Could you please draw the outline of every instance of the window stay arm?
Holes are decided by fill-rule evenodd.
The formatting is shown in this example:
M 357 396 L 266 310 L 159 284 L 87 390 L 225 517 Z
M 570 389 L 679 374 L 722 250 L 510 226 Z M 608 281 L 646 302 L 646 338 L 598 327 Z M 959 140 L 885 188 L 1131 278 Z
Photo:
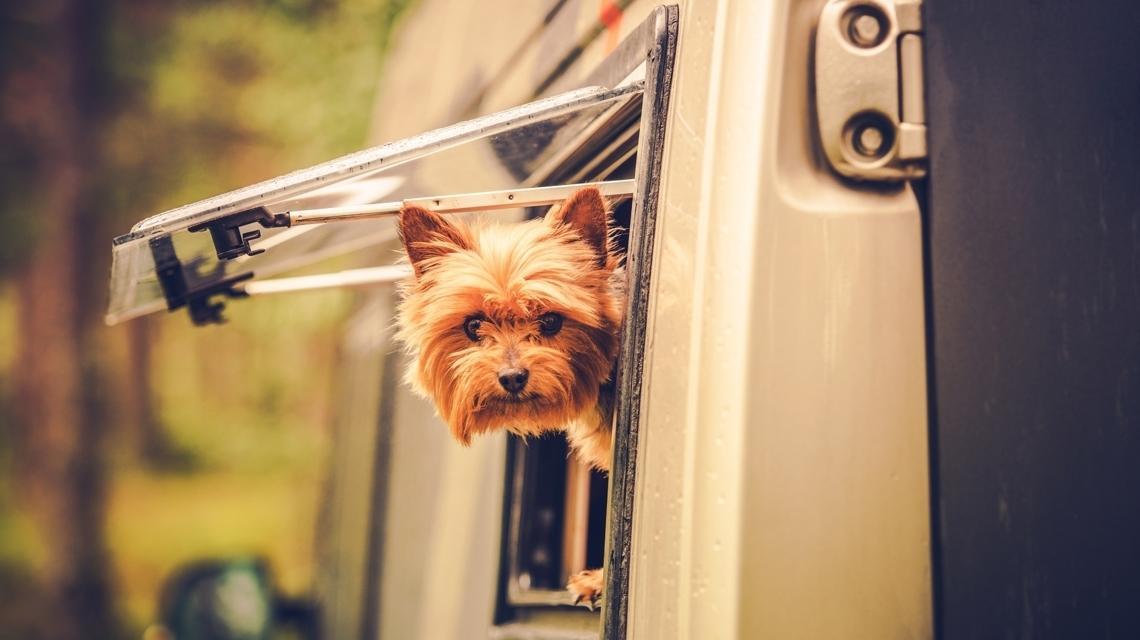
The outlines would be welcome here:
M 597 187 L 605 197 L 622 199 L 634 196 L 635 179 L 610 181 L 523 188 L 409 199 L 384 203 L 286 211 L 282 213 L 272 213 L 265 207 L 245 210 L 190 227 L 191 232 L 209 231 L 219 260 L 227 260 L 246 255 L 255 255 L 265 250 L 256 248 L 249 243 L 261 237 L 259 230 L 244 231 L 243 227 L 257 224 L 264 228 L 275 228 L 349 221 L 366 220 L 395 216 L 405 206 L 418 205 L 440 213 L 453 213 L 504 210 L 535 206 L 549 206 L 566 199 L 580 188 Z
M 381 218 L 395 215 L 406 206 L 420 206 L 439 213 L 456 213 L 482 211 L 505 210 L 525 207 L 553 205 L 566 199 L 579 189 L 592 186 L 598 188 L 602 195 L 613 198 L 629 197 L 633 195 L 635 179 L 513 189 L 409 199 L 384 203 L 287 211 L 289 226 Z
M 335 288 L 375 286 L 394 283 L 412 276 L 412 269 L 407 263 L 345 270 L 335 272 L 311 275 L 260 280 L 240 284 L 236 287 L 242 294 L 249 296 Z

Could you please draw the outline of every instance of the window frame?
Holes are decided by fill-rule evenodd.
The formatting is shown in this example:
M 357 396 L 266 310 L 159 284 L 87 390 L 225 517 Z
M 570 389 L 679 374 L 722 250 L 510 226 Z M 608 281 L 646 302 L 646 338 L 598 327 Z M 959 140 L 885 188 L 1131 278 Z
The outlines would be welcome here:
M 613 458 L 609 478 L 604 559 L 605 587 L 601 613 L 602 637 L 610 639 L 625 638 L 626 628 L 637 454 L 640 431 L 644 353 L 658 209 L 661 195 L 659 187 L 680 14 L 675 5 L 657 7 L 587 79 L 587 84 L 612 85 L 644 65 L 645 75 L 639 121 L 635 168 L 636 185 L 628 231 L 628 247 L 626 257 L 627 298 L 616 381 Z M 510 589 L 515 578 L 520 490 L 524 469 L 520 467 L 527 452 L 519 442 L 507 442 L 498 595 L 494 621 L 498 629 L 509 629 L 522 610 L 539 610 L 566 603 L 556 598 L 538 596 L 521 603 Z M 618 127 L 614 138 L 606 142 L 616 143 L 624 130 Z M 568 178 L 557 169 L 548 178 Z M 570 181 L 584 180 L 580 174 Z
M 627 279 L 629 284 L 625 322 L 623 326 L 617 381 L 613 457 L 611 468 L 605 569 L 606 593 L 603 609 L 603 639 L 616 640 L 626 637 L 630 567 L 632 556 L 632 533 L 635 481 L 642 399 L 643 368 L 656 231 L 661 195 L 660 180 L 673 79 L 674 64 L 679 33 L 679 11 L 676 4 L 657 8 L 647 22 L 652 21 L 651 34 L 639 29 L 639 35 L 651 37 L 648 49 L 636 174 L 637 178 L 626 261 Z
M 554 530 L 564 534 L 566 530 L 567 473 L 571 473 L 571 465 L 582 464 L 571 457 L 563 435 L 552 433 L 531 442 L 508 434 L 504 489 L 504 513 L 501 557 L 500 586 L 502 593 L 496 612 L 496 622 L 506 622 L 518 616 L 519 609 L 570 605 L 571 599 L 565 588 L 566 575 L 545 586 L 523 586 L 522 576 L 533 564 L 522 559 L 535 551 L 533 532 L 534 523 L 544 519 L 538 511 L 558 504 Z M 630 179 L 636 173 L 637 133 L 640 126 L 642 103 L 640 98 L 596 123 L 598 127 L 565 151 L 559 164 L 546 167 L 541 179 L 531 176 L 530 181 L 538 180 L 544 184 L 559 184 Z M 600 568 L 604 563 L 605 528 L 608 517 L 608 478 L 602 476 L 607 485 L 603 490 L 606 497 L 599 522 L 594 520 L 593 507 L 589 507 L 585 524 L 591 529 L 601 524 L 601 557 L 587 568 Z M 546 550 L 558 561 L 553 563 L 560 573 L 566 566 L 564 555 L 567 539 L 561 534 L 556 537 L 556 548 Z M 613 210 L 626 212 L 617 216 L 619 227 L 627 231 L 628 223 L 621 222 L 632 217 L 632 200 L 622 199 L 614 203 Z M 528 212 L 528 218 L 538 218 L 546 213 L 547 207 L 533 207 Z M 551 491 L 548 485 L 555 477 L 562 491 Z M 552 476 L 546 466 L 554 463 L 561 468 Z M 587 494 L 594 495 L 593 478 L 587 484 Z M 539 489 L 532 485 L 542 476 L 543 487 Z M 548 574 L 540 582 L 550 582 Z

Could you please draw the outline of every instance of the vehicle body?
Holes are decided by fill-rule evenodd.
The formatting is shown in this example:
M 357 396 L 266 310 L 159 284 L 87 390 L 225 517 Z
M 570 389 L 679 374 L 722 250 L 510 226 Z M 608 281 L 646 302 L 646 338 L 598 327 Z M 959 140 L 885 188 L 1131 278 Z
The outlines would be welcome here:
M 923 183 L 855 181 L 838 174 L 820 150 L 812 64 L 823 0 L 685 2 L 666 8 L 649 2 L 453 3 L 425 0 L 404 24 L 385 67 L 372 134 L 373 142 L 397 139 L 590 84 L 590 78 L 621 68 L 622 43 L 642 36 L 648 55 L 630 239 L 633 291 L 622 368 L 624 413 L 620 411 L 605 538 L 608 588 L 603 614 L 571 608 L 549 590 L 519 589 L 516 558 L 529 507 L 526 449 L 497 433 L 460 448 L 432 412 L 400 379 L 407 360 L 389 333 L 397 295 L 389 284 L 368 290 L 344 333 L 340 407 L 318 587 L 324 637 L 451 638 L 627 637 L 636 638 L 839 638 L 984 637 L 988 627 L 1027 637 L 1042 628 L 1058 633 L 1079 628 L 1087 616 L 1116 619 L 1128 606 L 1119 577 L 1064 574 L 1104 590 L 1103 601 L 1049 581 L 1057 563 L 1008 540 L 1005 547 L 1026 564 L 992 589 L 1022 589 L 1025 618 L 990 609 L 964 594 L 987 590 L 986 571 L 967 557 L 999 546 L 985 523 L 1015 516 L 973 513 L 979 502 L 1003 504 L 995 484 L 976 480 L 999 463 L 968 451 L 993 439 L 1005 450 L 1038 446 L 1014 436 L 1018 412 L 986 432 L 955 422 L 971 402 L 967 339 L 934 332 L 940 318 L 987 317 L 968 287 L 939 279 L 971 260 L 969 249 L 940 233 L 929 216 L 954 215 L 969 203 L 938 195 L 940 169 L 961 163 L 948 148 L 959 119 L 947 76 L 929 80 L 927 103 L 946 129 L 931 117 L 933 208 Z M 479 191 L 494 168 L 462 153 L 416 176 L 418 196 Z M 1119 380 L 1120 406 L 1135 407 L 1137 337 L 1115 324 L 1103 336 L 1124 345 L 1095 375 Z M 974 8 L 930 9 L 928 68 L 952 69 L 945 40 Z M 1033 437 L 1052 453 L 1010 465 L 1000 483 L 1045 487 L 1043 466 L 1063 458 L 1040 429 Z M 1117 313 L 1137 321 L 1135 267 L 1125 297 Z M 1114 442 L 1135 454 L 1137 441 L 1120 436 L 1088 445 L 1103 453 Z M 1126 472 L 1116 462 L 1088 491 L 1121 481 Z M 1088 396 L 1068 418 L 1097 414 L 1103 398 Z M 1137 532 L 1137 509 L 1114 506 L 1126 531 Z M 1104 251 L 1115 260 L 1137 253 L 1136 238 Z M 569 511 L 570 487 L 583 480 L 567 466 L 561 505 Z M 393 234 L 373 245 L 376 255 L 393 255 L 399 245 Z M 1073 598 L 1054 619 L 1048 617 L 1049 596 Z M 615 136 L 585 149 L 601 158 L 618 144 Z M 1033 77 L 1031 64 L 1001 66 L 1022 79 Z M 966 189 L 948 169 L 943 193 Z M 1126 542 L 1112 533 L 1109 553 L 1124 553 Z M 1089 507 L 1079 493 L 1065 503 L 1079 512 Z M 1005 372 L 1009 394 L 1017 397 L 1016 371 Z M 992 341 L 1012 330 L 1007 324 L 990 328 Z M 995 122 L 983 118 L 986 134 L 1000 138 Z M 1052 323 L 1045 310 L 1024 324 Z M 1040 499 L 1013 504 L 1040 511 Z M 532 184 L 518 174 L 508 188 Z M 1019 357 L 997 348 L 992 357 Z M 1136 426 L 1133 413 L 1117 420 Z

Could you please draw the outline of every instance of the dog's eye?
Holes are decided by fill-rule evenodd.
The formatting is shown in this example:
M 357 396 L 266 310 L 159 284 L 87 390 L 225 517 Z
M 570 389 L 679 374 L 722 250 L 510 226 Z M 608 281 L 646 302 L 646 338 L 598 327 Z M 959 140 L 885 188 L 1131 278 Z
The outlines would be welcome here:
M 478 317 L 470 317 L 465 320 L 463 327 L 464 331 L 471 341 L 479 341 L 480 337 L 478 332 L 483 323 L 483 319 Z
M 552 336 L 556 334 L 561 330 L 563 323 L 563 318 L 560 314 L 551 312 L 543 315 L 538 318 L 539 329 L 542 334 L 546 336 Z

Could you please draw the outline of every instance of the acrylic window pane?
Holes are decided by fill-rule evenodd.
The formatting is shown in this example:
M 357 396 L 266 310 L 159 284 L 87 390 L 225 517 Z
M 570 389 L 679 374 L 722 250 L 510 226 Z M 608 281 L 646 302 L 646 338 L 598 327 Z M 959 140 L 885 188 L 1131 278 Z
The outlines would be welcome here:
M 628 110 L 628 104 L 640 101 L 640 83 L 634 82 L 611 89 L 596 87 L 570 92 L 403 140 L 359 152 L 326 163 L 147 218 L 114 242 L 108 322 L 113 323 L 166 308 L 166 300 L 156 275 L 150 240 L 168 235 L 184 269 L 206 284 L 249 272 L 260 278 L 390 240 L 395 233 L 391 219 L 277 229 L 264 229 L 252 247 L 266 252 L 219 262 L 207 232 L 190 233 L 190 226 L 261 206 L 274 213 L 298 209 L 371 203 L 452 193 L 502 189 L 542 181 L 557 167 L 565 164 L 565 150 L 580 147 L 579 140 L 590 137 L 601 124 Z

